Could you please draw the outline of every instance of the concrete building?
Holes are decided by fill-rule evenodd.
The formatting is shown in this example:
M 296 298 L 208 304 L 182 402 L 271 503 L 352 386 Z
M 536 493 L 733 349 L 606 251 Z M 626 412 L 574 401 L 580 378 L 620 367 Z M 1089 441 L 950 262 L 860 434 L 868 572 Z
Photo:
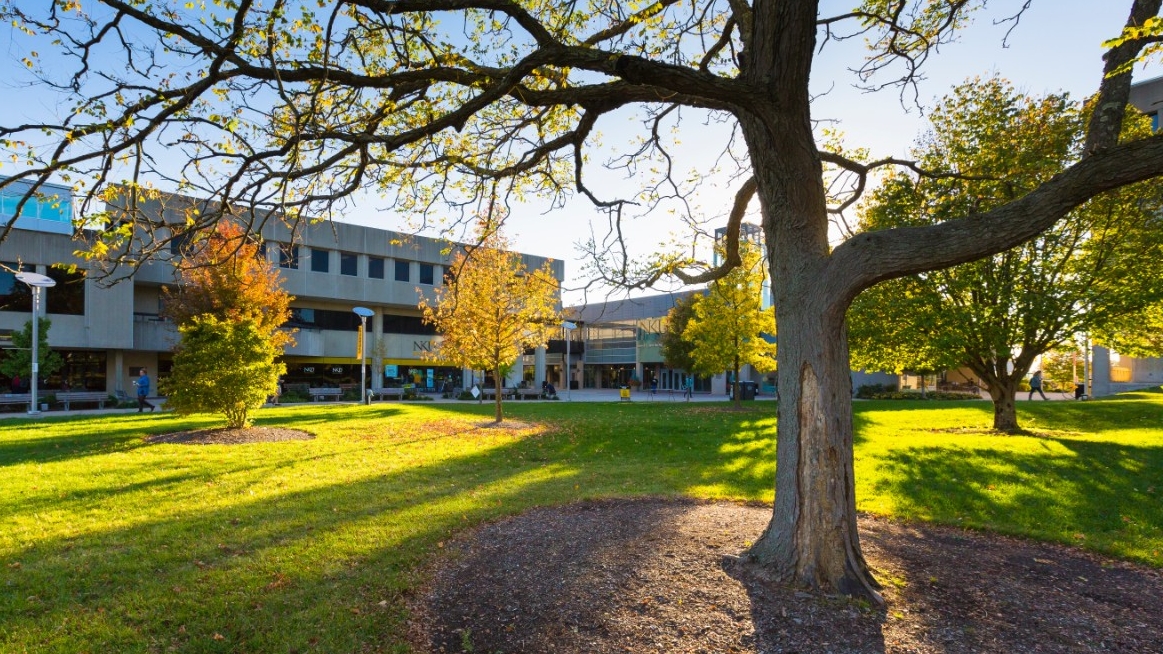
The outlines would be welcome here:
M 345 223 L 325 222 L 304 225 L 295 235 L 282 221 L 270 220 L 260 230 L 265 256 L 279 268 L 285 288 L 294 298 L 289 326 L 297 329 L 296 344 L 285 352 L 286 383 L 319 386 L 359 385 L 361 368 L 355 357 L 360 319 L 352 310 L 356 305 L 372 309 L 364 349 L 370 364 L 367 378 L 372 388 L 410 384 L 433 390 L 450 381 L 456 388 L 467 385 L 473 376 L 447 363 L 426 359 L 438 337 L 431 326 L 423 324 L 417 306 L 420 296 L 441 284 L 450 258 L 445 241 Z M 48 275 L 58 282 L 44 294 L 43 314 L 52 320 L 48 344 L 65 359 L 65 369 L 41 381 L 41 388 L 52 391 L 66 383 L 74 390 L 128 391 L 139 367 L 150 367 L 163 379 L 172 367 L 171 350 L 178 337 L 173 324 L 161 318 L 164 286 L 176 284 L 176 269 L 169 257 L 180 257 L 182 242 L 170 242 L 170 256 L 145 264 L 133 276 L 108 286 L 97 281 L 96 270 L 73 254 L 79 245 L 71 238 L 73 219 L 69 189 L 55 186 L 23 210 L 7 240 L 0 245 L 0 261 L 11 270 L 19 269 Z M 11 347 L 11 332 L 22 328 L 32 315 L 30 291 L 9 271 L 0 271 L 0 347 Z M 151 215 L 165 216 L 167 221 L 180 220 L 185 209 L 202 201 L 171 194 L 147 209 Z M 20 188 L 5 191 L 0 208 L 0 223 L 12 218 Z M 528 268 L 540 267 L 547 259 L 531 255 L 521 255 Z M 552 261 L 551 267 L 558 280 L 564 277 L 564 262 Z M 168 239 L 171 235 L 163 228 L 144 238 Z M 80 266 L 78 273 L 66 273 L 58 264 Z M 514 381 L 522 376 L 519 366 Z M 534 357 L 544 360 L 544 351 Z

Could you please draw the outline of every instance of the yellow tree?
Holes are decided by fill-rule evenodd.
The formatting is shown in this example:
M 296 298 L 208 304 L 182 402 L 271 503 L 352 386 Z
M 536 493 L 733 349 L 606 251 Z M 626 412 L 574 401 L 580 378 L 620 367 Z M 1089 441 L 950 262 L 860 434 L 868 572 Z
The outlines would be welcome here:
M 167 291 L 165 314 L 177 323 L 182 338 L 176 349 L 172 374 L 160 384 L 167 396 L 167 405 L 179 414 L 206 412 L 223 414 L 232 428 L 247 427 L 250 422 L 249 414 L 263 404 L 266 398 L 276 392 L 278 379 L 285 371 L 284 364 L 274 362 L 286 345 L 293 343 L 292 332 L 280 328 L 290 315 L 289 304 L 292 298 L 283 290 L 277 271 L 262 254 L 259 245 L 239 226 L 231 222 L 222 222 L 196 242 L 182 261 L 180 271 L 181 285 L 177 291 Z
M 477 245 L 468 246 L 454 257 L 445 286 L 435 289 L 435 300 L 422 299 L 419 305 L 425 321 L 433 325 L 443 337 L 433 356 L 467 368 L 493 371 L 496 421 L 502 422 L 502 371 L 517 361 L 526 348 L 546 345 L 549 333 L 562 322 L 558 310 L 559 287 L 548 262 L 539 269 L 528 271 L 509 243 L 489 220 L 479 222 Z
M 683 336 L 693 344 L 691 355 L 698 373 L 710 375 L 729 370 L 733 372 L 733 396 L 737 408 L 740 404 L 739 375 L 742 365 L 749 364 L 764 373 L 775 369 L 776 345 L 764 339 L 764 335 L 774 336 L 776 331 L 774 311 L 762 309 L 762 285 L 765 278 L 763 260 L 758 248 L 748 243 L 740 243 L 741 264 L 725 276 L 710 285 L 706 296 L 694 304 L 694 314 L 687 325 Z

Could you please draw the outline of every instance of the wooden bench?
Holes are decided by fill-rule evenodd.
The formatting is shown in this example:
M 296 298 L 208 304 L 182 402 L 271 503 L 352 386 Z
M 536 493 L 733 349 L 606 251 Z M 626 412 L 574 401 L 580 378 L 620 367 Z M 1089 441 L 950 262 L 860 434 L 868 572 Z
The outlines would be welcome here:
M 375 396 L 382 400 L 386 398 L 391 399 L 393 398 L 402 400 L 404 395 L 404 388 L 382 388 L 380 389 L 369 389 L 368 392 L 370 396 Z
M 70 410 L 70 402 L 80 402 L 97 403 L 99 408 L 103 409 L 105 404 L 109 399 L 108 393 L 99 391 L 64 391 L 55 393 L 56 400 L 64 404 L 64 410 Z
M 486 389 L 482 389 L 482 396 L 486 399 L 495 399 L 496 389 L 491 387 Z M 501 389 L 502 398 L 513 398 L 517 389 L 506 387 Z
M 338 388 L 309 388 L 308 393 L 312 400 L 312 401 L 316 401 L 331 397 L 335 400 L 339 400 L 343 393 L 342 389 Z
M 15 405 L 22 404 L 28 406 L 31 404 L 31 393 L 18 393 L 14 394 L 10 393 L 0 395 L 0 405 Z
M 539 388 L 519 388 L 515 391 L 517 399 L 540 399 L 542 392 Z

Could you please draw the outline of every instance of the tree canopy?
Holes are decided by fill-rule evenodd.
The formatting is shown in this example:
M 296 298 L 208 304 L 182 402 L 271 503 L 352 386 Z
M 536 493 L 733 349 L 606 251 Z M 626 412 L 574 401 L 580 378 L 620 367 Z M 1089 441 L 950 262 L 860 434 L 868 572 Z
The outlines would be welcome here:
M 100 239 L 94 254 L 135 266 L 166 246 L 171 225 L 142 212 L 102 217 L 100 204 L 121 178 L 134 190 L 160 184 L 218 199 L 219 210 L 188 215 L 188 230 L 196 231 L 222 218 L 226 207 L 251 206 L 249 229 L 272 217 L 293 222 L 329 216 L 364 190 L 381 193 L 398 209 L 429 215 L 474 211 L 477 203 L 535 193 L 556 202 L 577 193 L 612 216 L 603 274 L 630 287 L 650 286 L 668 275 L 690 284 L 711 281 L 738 265 L 739 223 L 752 205 L 762 221 L 780 333 L 776 489 L 772 523 L 743 557 L 771 577 L 809 588 L 880 598 L 859 546 L 855 510 L 850 384 L 845 312 L 853 298 L 876 282 L 990 256 L 1032 238 L 1098 193 L 1163 175 L 1163 135 L 1120 140 L 1133 63 L 1162 39 L 1154 28 L 1163 0 L 1131 0 L 1126 30 L 1108 50 L 1081 156 L 1069 168 L 1006 203 L 936 224 L 865 232 L 839 242 L 829 241 L 830 218 L 857 200 L 875 170 L 914 162 L 845 155 L 817 144 L 810 84 L 820 50 L 843 38 L 863 38 L 869 51 L 850 66 L 862 86 L 909 86 L 923 73 L 925 65 L 986 3 L 933 0 L 864 0 L 843 11 L 818 0 L 657 2 L 510 0 L 353 0 L 337 4 L 99 0 L 36 5 L 0 0 L 0 13 L 19 35 L 29 66 L 67 97 L 62 116 L 0 127 L 0 146 L 19 164 L 5 185 L 29 182 L 25 200 L 54 178 L 75 184 L 79 212 Z M 727 216 L 724 261 L 704 266 L 677 251 L 640 264 L 626 255 L 620 220 L 637 208 L 648 217 L 666 196 L 681 202 L 702 177 L 676 165 L 663 134 L 687 119 L 722 122 L 731 131 L 720 157 L 695 156 L 725 167 L 736 192 Z M 589 157 L 601 137 L 601 121 L 622 125 L 630 109 L 644 117 L 636 138 L 621 138 L 620 156 Z M 641 187 L 620 195 L 594 179 L 602 161 Z
M 433 324 L 442 337 L 432 354 L 433 358 L 454 363 L 464 368 L 492 371 L 494 377 L 495 420 L 503 421 L 502 396 L 503 371 L 516 362 L 527 348 L 547 345 L 549 334 L 561 326 L 558 283 L 548 261 L 539 269 L 528 270 L 507 239 L 502 236 L 494 222 L 483 218 L 478 224 L 477 242 L 453 257 L 444 286 L 434 288 L 434 299 L 422 298 L 419 304 L 425 322 Z
M 275 361 L 294 340 L 292 331 L 281 328 L 290 316 L 289 304 L 292 298 L 284 291 L 277 269 L 267 260 L 258 243 L 234 222 L 220 222 L 208 233 L 199 235 L 178 264 L 181 283 L 176 292 L 166 292 L 165 315 L 176 321 L 181 340 L 175 349 L 172 372 L 161 384 L 169 408 L 179 414 L 207 412 L 223 414 L 233 429 L 250 425 L 250 414 L 277 392 L 278 378 L 285 373 L 285 365 Z
M 696 365 L 692 355 L 694 344 L 684 336 L 687 327 L 695 313 L 695 308 L 702 296 L 698 294 L 692 294 L 686 297 L 676 300 L 673 307 L 669 310 L 664 330 L 660 339 L 660 353 L 668 368 L 679 370 L 693 371 Z
M 188 323 L 196 316 L 209 314 L 225 321 L 253 320 L 259 328 L 269 335 L 274 346 L 280 348 L 293 343 L 293 331 L 279 329 L 290 317 L 289 305 L 293 298 L 284 291 L 278 269 L 268 261 L 260 244 L 237 223 L 231 221 L 217 223 L 212 229 L 190 242 L 185 254 L 178 262 L 180 282 L 176 289 L 163 288 L 163 315 L 180 325 Z
M 18 330 L 11 333 L 12 349 L 6 349 L 0 359 L 0 372 L 10 377 L 19 376 L 30 384 L 37 382 L 31 378 L 32 360 L 32 323 L 30 319 Z M 37 341 L 38 375 L 40 380 L 50 376 L 65 364 L 59 353 L 52 351 L 49 346 L 48 334 L 52 324 L 50 318 L 38 318 L 38 336 Z
M 722 278 L 710 283 L 707 294 L 694 304 L 694 314 L 683 333 L 683 338 L 691 343 L 691 355 L 695 372 L 708 376 L 727 371 L 732 372 L 733 396 L 737 408 L 740 402 L 739 376 L 742 365 L 750 365 L 762 372 L 768 372 L 775 369 L 776 345 L 765 338 L 775 336 L 776 326 L 773 309 L 763 309 L 764 260 L 757 246 L 743 242 L 740 253 L 741 264 Z
M 1014 393 L 1038 356 L 1079 333 L 1106 326 L 1123 315 L 1136 315 L 1163 300 L 1163 189 L 1156 183 L 1143 183 L 1098 195 L 1040 235 L 1019 246 L 978 261 L 885 282 L 863 293 L 849 310 L 850 336 L 854 364 L 862 367 L 930 371 L 966 365 L 986 385 L 994 403 L 994 429 L 1018 430 Z M 1012 201 L 1076 161 L 1083 143 L 1086 112 L 1083 106 L 1057 94 L 1035 99 L 1023 96 L 997 77 L 963 84 L 937 106 L 931 116 L 932 128 L 915 149 L 916 158 L 925 169 L 954 171 L 958 175 L 934 178 L 901 173 L 890 176 L 863 207 L 861 227 L 868 230 L 933 223 Z M 1124 127 L 1133 134 L 1150 134 L 1150 127 L 1140 115 Z

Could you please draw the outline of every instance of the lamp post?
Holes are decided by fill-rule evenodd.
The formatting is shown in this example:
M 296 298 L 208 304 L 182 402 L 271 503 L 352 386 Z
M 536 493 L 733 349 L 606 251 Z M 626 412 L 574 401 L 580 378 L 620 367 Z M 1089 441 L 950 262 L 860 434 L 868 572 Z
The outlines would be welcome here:
M 374 315 L 373 311 L 364 307 L 354 307 L 352 311 L 359 316 L 361 321 L 360 336 L 357 346 L 357 356 L 361 370 L 361 402 L 368 405 L 368 397 L 366 389 L 366 367 L 364 364 L 364 340 L 366 337 L 366 319 Z
M 16 278 L 30 287 L 32 294 L 32 311 L 31 378 L 30 382 L 31 394 L 28 415 L 39 415 L 38 400 L 37 394 L 38 388 L 39 360 L 38 344 L 39 338 L 39 321 L 41 289 L 55 286 L 56 281 L 47 276 L 32 272 L 22 272 L 16 274 Z
M 566 352 L 565 369 L 566 375 L 565 380 L 567 388 L 567 401 L 571 401 L 572 379 L 572 362 L 570 356 L 570 351 L 571 331 L 577 328 L 576 322 L 565 321 L 561 324 L 565 331 L 566 341 Z

